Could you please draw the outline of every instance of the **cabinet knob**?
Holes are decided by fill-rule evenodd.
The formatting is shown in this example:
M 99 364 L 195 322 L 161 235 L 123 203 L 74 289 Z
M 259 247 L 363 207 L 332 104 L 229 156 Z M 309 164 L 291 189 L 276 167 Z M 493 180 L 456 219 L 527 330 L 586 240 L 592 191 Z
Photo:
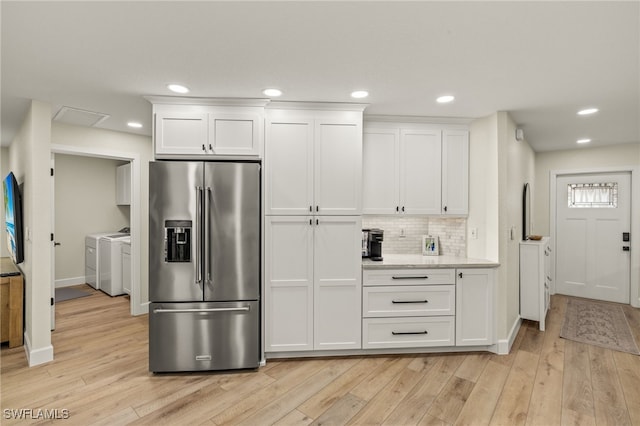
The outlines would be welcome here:
M 405 206 L 402 206 L 402 212 L 405 212 Z
M 396 212 L 399 212 L 399 206 L 396 206 Z
M 320 211 L 319 210 L 319 206 L 317 204 L 316 206 L 316 212 Z
M 459 278 L 463 278 L 463 273 L 461 272 L 459 272 L 458 275 Z
M 447 206 L 444 206 L 444 212 L 447 212 L 448 209 Z
M 205 153 L 206 151 L 205 144 L 202 144 L 202 149 Z

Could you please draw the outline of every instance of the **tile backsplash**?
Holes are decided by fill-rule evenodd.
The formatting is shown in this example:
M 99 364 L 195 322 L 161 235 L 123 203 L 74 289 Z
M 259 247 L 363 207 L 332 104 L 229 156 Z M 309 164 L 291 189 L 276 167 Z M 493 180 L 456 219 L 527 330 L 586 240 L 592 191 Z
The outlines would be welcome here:
M 440 254 L 455 256 L 466 257 L 466 218 L 445 218 L 418 216 L 387 216 L 366 215 L 362 217 L 363 228 L 379 228 L 384 230 L 383 254 L 421 254 L 422 235 L 439 236 Z

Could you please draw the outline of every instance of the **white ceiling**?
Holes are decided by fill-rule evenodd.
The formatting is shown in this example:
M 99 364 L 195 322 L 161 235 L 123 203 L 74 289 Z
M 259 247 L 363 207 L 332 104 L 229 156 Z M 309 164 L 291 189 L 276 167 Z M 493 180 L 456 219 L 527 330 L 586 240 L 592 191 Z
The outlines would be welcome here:
M 32 98 L 53 104 L 53 116 L 63 106 L 103 113 L 111 116 L 96 127 L 151 135 L 151 107 L 142 95 L 169 95 L 166 85 L 175 81 L 191 87 L 189 96 L 260 98 L 265 87 L 277 87 L 285 91 L 281 100 L 350 102 L 349 92 L 360 88 L 370 91 L 365 114 L 479 118 L 497 111 L 509 111 L 536 151 L 579 148 L 575 140 L 586 136 L 593 140 L 590 146 L 640 142 L 640 2 L 515 1 L 511 2 L 267 2 L 187 2 L 177 1 L 149 2 L 31 2 L 1 1 L 1 31 L 2 146 L 8 145 L 17 131 Z M 445 92 L 457 96 L 453 104 L 439 105 L 434 99 Z M 601 110 L 591 117 L 577 117 L 577 110 L 591 105 Z M 127 121 L 138 120 L 145 126 L 137 131 L 126 127 Z

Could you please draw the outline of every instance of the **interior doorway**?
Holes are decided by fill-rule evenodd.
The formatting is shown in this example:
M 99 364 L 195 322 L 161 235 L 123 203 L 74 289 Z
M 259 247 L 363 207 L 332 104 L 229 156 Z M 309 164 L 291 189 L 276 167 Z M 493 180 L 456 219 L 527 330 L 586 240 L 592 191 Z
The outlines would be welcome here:
M 131 246 L 130 260 L 131 276 L 130 309 L 131 315 L 140 315 L 146 313 L 148 308 L 146 303 L 141 303 L 140 278 L 141 252 L 141 241 L 140 188 L 141 174 L 140 155 L 136 153 L 118 152 L 97 148 L 89 148 L 77 146 L 56 145 L 52 145 L 51 149 L 52 155 L 57 154 L 64 154 L 76 156 L 98 158 L 116 160 L 123 162 L 129 162 L 131 166 L 131 180 L 130 184 L 131 196 L 131 203 L 129 207 Z M 55 286 L 55 273 L 52 273 L 52 290 Z
M 579 297 L 630 304 L 631 254 L 631 176 L 631 172 L 613 172 L 611 173 L 581 173 L 557 175 L 555 181 L 555 227 L 556 247 L 555 260 L 556 292 Z

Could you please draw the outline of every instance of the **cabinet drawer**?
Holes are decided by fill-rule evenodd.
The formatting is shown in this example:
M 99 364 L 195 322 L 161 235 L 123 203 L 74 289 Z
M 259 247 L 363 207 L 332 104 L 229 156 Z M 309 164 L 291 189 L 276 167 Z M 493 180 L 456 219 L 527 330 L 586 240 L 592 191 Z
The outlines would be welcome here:
M 455 316 L 444 316 L 442 317 L 398 318 L 379 318 L 363 319 L 363 348 L 399 348 L 441 346 L 453 346 L 455 342 Z
M 434 285 L 432 286 L 391 286 L 385 287 L 381 286 L 367 287 L 363 288 L 363 317 L 370 317 L 426 316 L 445 315 L 455 315 L 455 285 Z
M 455 284 L 455 269 L 378 269 L 374 270 L 370 269 L 363 269 L 363 286 L 385 286 L 394 285 L 392 286 L 422 285 Z

